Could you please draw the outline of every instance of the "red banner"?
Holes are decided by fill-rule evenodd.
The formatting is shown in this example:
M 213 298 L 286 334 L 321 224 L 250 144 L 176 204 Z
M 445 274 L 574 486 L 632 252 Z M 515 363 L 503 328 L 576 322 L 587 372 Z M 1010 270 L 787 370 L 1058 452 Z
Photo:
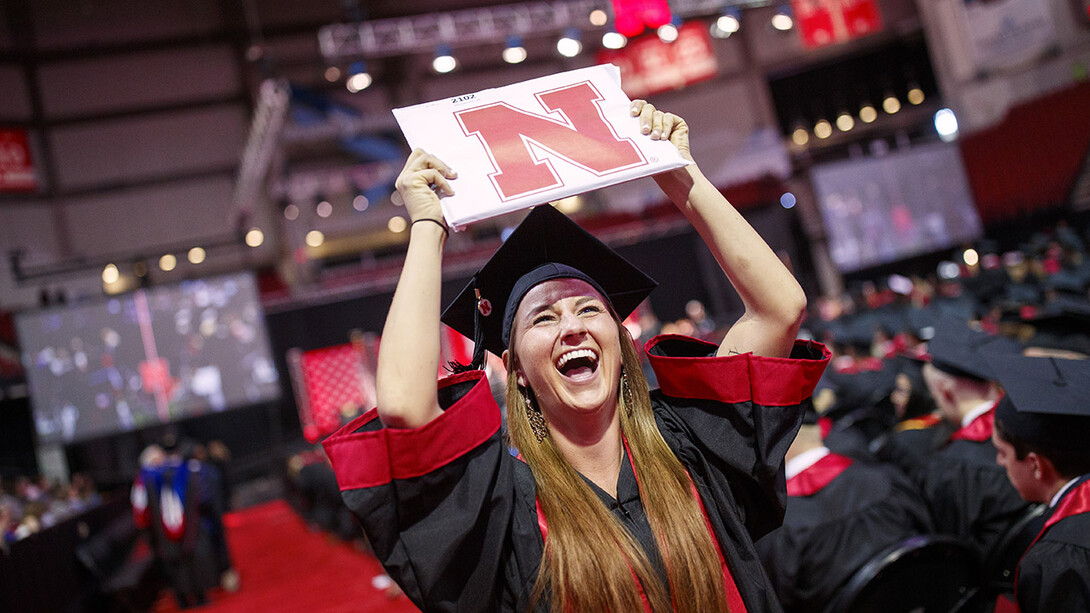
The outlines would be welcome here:
M 629 41 L 627 46 L 619 50 L 601 50 L 597 58 L 599 63 L 612 63 L 620 68 L 622 89 L 631 98 L 645 97 L 651 94 L 676 89 L 714 77 L 718 71 L 718 65 L 707 28 L 701 22 L 690 22 L 680 27 L 677 39 L 671 43 L 664 43 L 656 35 L 649 35 Z
M 791 0 L 792 7 L 801 41 L 806 48 L 813 48 L 846 42 L 882 30 L 882 21 L 876 0 Z
M 0 129 L 0 192 L 31 192 L 36 190 L 38 186 L 31 152 L 26 131 L 22 129 Z

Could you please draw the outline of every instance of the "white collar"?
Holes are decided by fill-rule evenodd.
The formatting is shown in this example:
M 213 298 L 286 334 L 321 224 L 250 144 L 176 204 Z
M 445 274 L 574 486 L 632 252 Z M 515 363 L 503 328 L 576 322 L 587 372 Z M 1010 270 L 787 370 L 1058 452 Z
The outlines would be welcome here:
M 1049 504 L 1049 508 L 1054 508 L 1062 497 L 1064 493 L 1074 485 L 1079 479 L 1079 477 L 1076 477 L 1067 482 L 1056 494 L 1051 500 Z
M 993 399 L 976 406 L 963 417 L 961 425 L 963 428 L 968 426 L 975 420 L 982 415 L 986 413 L 995 406 L 996 403 Z
M 829 449 L 823 446 L 820 446 L 803 452 L 787 461 L 785 468 L 786 478 L 790 479 L 809 468 L 830 453 Z

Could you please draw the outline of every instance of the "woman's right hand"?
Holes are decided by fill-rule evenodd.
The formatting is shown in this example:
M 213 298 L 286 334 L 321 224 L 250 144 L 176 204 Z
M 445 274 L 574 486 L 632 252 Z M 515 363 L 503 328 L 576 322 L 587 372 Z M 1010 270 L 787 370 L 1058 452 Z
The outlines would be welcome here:
M 441 197 L 454 195 L 454 190 L 449 181 L 457 178 L 457 173 L 441 160 L 419 148 L 411 153 L 395 183 L 396 189 L 402 199 L 411 222 L 428 217 L 444 223 L 440 202 Z

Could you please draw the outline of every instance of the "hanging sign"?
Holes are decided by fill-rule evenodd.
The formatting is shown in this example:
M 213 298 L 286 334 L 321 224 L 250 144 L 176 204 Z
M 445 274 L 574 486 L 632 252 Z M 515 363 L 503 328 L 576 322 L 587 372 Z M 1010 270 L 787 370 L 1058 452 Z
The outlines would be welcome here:
M 718 74 L 718 62 L 706 27 L 701 22 L 689 22 L 679 27 L 677 39 L 670 43 L 663 42 L 657 36 L 649 35 L 633 39 L 621 50 L 602 50 L 598 56 L 599 62 L 616 64 L 619 68 L 625 93 L 632 97 L 645 97 L 655 93 L 677 89 L 712 78 Z
M 0 129 L 0 192 L 31 192 L 36 190 L 38 186 L 30 148 L 28 142 L 27 132 L 22 129 Z
M 442 159 L 459 173 L 453 184 L 456 194 L 442 199 L 444 218 L 456 230 L 470 223 L 618 183 L 688 165 L 670 142 L 653 140 L 639 132 L 638 120 L 630 115 L 630 101 L 621 88 L 619 70 L 613 65 L 601 65 L 542 77 L 512 85 L 392 110 L 411 148 L 421 148 Z
M 791 4 L 795 17 L 800 40 L 806 48 L 815 48 L 847 42 L 863 36 L 879 32 L 882 28 L 882 20 L 876 0 L 792 0 Z

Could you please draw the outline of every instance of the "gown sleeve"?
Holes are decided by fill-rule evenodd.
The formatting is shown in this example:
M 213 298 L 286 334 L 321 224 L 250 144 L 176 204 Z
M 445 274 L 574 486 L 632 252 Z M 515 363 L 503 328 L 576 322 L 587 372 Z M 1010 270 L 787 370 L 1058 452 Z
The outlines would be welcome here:
M 1064 519 L 1049 529 L 1041 539 L 1025 554 L 1018 567 L 1017 597 L 1021 613 L 1043 613 L 1057 611 L 1090 611 L 1090 535 L 1090 513 Z
M 502 594 L 503 559 L 514 501 L 512 459 L 500 437 L 501 416 L 483 372 L 473 371 L 449 377 L 440 383 L 439 400 L 444 411 L 428 424 L 414 429 L 383 428 L 375 409 L 351 422 L 323 442 L 335 472 L 343 500 L 361 524 L 378 559 L 416 605 L 425 611 L 495 611 Z
M 702 473 L 713 491 L 725 493 L 754 541 L 782 522 L 786 499 L 784 456 L 801 423 L 803 410 L 830 358 L 828 350 L 819 343 L 797 341 L 789 358 L 768 358 L 749 353 L 716 357 L 716 345 L 682 336 L 658 336 L 647 343 L 646 350 L 661 387 L 652 396 L 662 408 L 659 412 L 664 438 L 684 441 L 691 446 L 694 457 L 682 457 L 683 462 Z

